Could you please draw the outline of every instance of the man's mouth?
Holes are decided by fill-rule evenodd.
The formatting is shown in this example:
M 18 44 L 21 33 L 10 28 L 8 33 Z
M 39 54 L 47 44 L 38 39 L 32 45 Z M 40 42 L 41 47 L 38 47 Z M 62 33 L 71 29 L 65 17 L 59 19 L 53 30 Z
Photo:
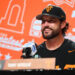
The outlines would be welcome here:
M 52 29 L 51 29 L 47 28 L 43 30 L 46 32 L 52 31 Z
M 48 28 L 47 27 L 44 31 L 44 33 L 48 34 L 48 33 L 52 32 L 52 30 Z

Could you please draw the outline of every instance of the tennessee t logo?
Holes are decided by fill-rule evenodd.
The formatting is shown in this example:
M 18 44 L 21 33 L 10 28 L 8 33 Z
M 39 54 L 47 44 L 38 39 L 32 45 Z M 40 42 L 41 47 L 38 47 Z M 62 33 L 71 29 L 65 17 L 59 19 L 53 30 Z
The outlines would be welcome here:
M 48 12 L 54 7 L 52 6 L 48 6 L 46 9 L 47 13 Z

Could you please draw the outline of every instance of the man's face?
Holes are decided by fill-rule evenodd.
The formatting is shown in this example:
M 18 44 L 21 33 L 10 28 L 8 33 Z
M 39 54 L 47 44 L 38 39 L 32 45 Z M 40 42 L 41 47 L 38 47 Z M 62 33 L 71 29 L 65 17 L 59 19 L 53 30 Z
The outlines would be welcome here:
M 59 19 L 54 17 L 44 15 L 42 18 L 42 29 L 41 27 L 42 34 L 45 40 L 46 39 L 51 39 L 57 36 L 58 36 L 61 31 L 61 25 L 59 24 L 61 24 Z

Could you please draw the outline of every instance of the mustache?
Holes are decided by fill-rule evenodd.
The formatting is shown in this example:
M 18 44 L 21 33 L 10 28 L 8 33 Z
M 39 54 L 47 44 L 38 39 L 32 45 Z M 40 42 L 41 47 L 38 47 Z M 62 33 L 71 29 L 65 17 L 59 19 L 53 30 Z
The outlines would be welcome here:
M 48 29 L 53 30 L 53 29 L 49 27 L 45 27 L 42 31 L 45 31 L 43 30 Z

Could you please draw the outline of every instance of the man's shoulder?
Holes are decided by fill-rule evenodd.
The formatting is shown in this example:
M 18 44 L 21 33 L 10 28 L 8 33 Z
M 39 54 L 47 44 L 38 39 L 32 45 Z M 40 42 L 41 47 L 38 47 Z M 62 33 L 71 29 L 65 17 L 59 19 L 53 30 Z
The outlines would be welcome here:
M 67 39 L 66 38 L 66 42 L 68 49 L 67 51 L 70 56 L 71 58 L 71 56 L 75 56 L 75 42 L 71 40 Z
M 38 49 L 46 47 L 45 46 L 45 42 L 42 43 L 37 47 Z
M 71 40 L 67 39 L 65 39 L 65 43 L 71 48 L 74 48 L 75 50 L 75 42 Z

